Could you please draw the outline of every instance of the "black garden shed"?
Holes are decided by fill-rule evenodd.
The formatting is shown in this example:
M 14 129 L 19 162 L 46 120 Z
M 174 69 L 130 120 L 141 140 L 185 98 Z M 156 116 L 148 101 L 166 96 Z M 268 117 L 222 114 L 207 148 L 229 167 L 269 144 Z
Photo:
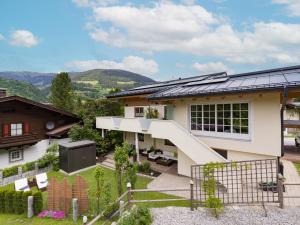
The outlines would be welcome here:
M 64 171 L 68 173 L 69 173 L 89 167 L 96 165 L 96 147 L 95 142 L 87 140 L 83 140 L 83 141 L 72 142 L 59 145 L 59 168 Z

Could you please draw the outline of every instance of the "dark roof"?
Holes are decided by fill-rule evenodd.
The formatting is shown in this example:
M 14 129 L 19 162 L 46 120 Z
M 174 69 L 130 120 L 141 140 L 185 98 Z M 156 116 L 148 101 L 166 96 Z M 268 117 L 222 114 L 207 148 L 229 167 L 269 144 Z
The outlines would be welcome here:
M 72 148 L 81 146 L 79 147 L 81 147 L 89 145 L 95 144 L 95 142 L 90 140 L 80 140 L 82 141 L 78 141 L 65 143 L 60 144 L 60 146 L 67 148 Z
M 69 124 L 62 126 L 61 126 L 46 133 L 47 136 L 54 137 L 59 137 L 69 131 L 72 127 L 76 125 L 78 123 L 71 123 L 73 124 Z
M 151 100 L 168 98 L 185 97 L 199 96 L 216 94 L 242 92 L 249 92 L 263 90 L 268 90 L 281 89 L 285 86 L 292 87 L 300 87 L 300 65 L 297 66 L 280 68 L 232 75 L 228 75 L 224 72 L 176 80 L 158 83 L 124 91 L 108 96 L 111 97 L 133 96 L 138 94 L 148 94 L 147 98 Z
M 139 87 L 128 90 L 115 93 L 111 94 L 107 96 L 109 98 L 122 97 L 140 95 L 151 94 L 156 93 L 163 90 L 166 90 L 175 86 L 183 84 L 186 84 L 190 82 L 202 81 L 209 77 L 212 77 L 227 76 L 227 72 L 222 72 L 218 73 L 204 75 L 191 77 L 185 78 L 178 78 L 180 79 L 166 81 L 152 84 Z
M 0 103 L 4 102 L 15 101 L 19 101 L 28 104 L 32 105 L 48 110 L 56 112 L 60 114 L 66 115 L 72 117 L 78 118 L 78 116 L 70 112 L 60 109 L 57 108 L 53 106 L 41 103 L 28 99 L 18 96 L 7 96 L 9 97 L 4 97 L 0 98 Z

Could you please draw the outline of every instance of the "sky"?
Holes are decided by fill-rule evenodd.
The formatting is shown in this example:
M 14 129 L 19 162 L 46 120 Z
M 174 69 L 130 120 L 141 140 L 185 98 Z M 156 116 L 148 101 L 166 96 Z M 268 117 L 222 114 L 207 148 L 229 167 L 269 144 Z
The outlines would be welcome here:
M 235 0 L 164 0 L 157 1 L 141 0 L 124 1 L 118 0 L 14 0 L 0 0 L 0 71 L 29 71 L 44 72 L 81 71 L 98 68 L 119 69 L 127 70 L 145 75 L 157 80 L 164 80 L 225 71 L 232 74 L 300 64 L 300 0 L 253 0 L 249 1 Z

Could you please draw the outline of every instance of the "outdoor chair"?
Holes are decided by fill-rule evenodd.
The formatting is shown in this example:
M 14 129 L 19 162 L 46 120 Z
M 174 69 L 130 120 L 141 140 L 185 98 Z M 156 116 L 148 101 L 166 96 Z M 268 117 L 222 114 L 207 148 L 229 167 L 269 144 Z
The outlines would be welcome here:
M 36 181 L 38 189 L 43 190 L 41 189 L 46 189 L 48 185 L 48 180 L 47 175 L 46 173 L 42 173 L 37 175 L 36 176 Z
M 158 159 L 162 156 L 162 152 L 160 150 L 156 150 L 151 152 L 148 154 L 148 160 L 152 161 L 156 161 Z
M 23 179 L 16 180 L 15 183 L 15 190 L 18 191 L 22 191 L 27 192 L 25 191 L 30 191 L 30 187 L 29 187 L 27 178 L 23 178 Z

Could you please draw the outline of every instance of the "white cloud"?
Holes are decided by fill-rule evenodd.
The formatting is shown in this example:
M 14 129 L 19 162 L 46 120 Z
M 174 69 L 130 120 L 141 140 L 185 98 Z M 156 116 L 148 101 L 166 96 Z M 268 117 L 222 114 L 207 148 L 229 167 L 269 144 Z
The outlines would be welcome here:
M 3 35 L 1 33 L 0 36 L 0 41 L 5 39 Z
M 38 44 L 39 40 L 38 42 L 37 36 L 36 38 L 30 31 L 26 30 L 14 30 L 16 31 L 12 32 L 10 39 L 10 44 L 16 46 L 23 47 L 27 47 L 29 48 L 34 46 Z
M 232 70 L 223 63 L 221 62 L 212 62 L 203 64 L 199 63 L 194 63 L 192 66 L 193 68 L 202 74 L 208 74 L 213 73 L 224 72 L 224 71 L 230 74 L 234 73 L 233 72 L 233 70 Z
M 281 4 L 286 5 L 287 8 L 289 13 L 290 13 L 290 16 L 300 16 L 300 1 L 298 0 L 272 0 L 273 3 L 277 4 Z
M 115 47 L 136 49 L 145 52 L 152 52 L 171 51 L 187 53 L 208 57 L 216 57 L 221 60 L 233 63 L 261 64 L 269 62 L 290 63 L 295 63 L 300 61 L 300 24 L 293 24 L 270 22 L 271 23 L 257 22 L 251 25 L 249 30 L 245 30 L 239 31 L 234 29 L 230 23 L 215 15 L 199 5 L 194 5 L 176 4 L 169 1 L 163 1 L 150 6 L 122 6 L 94 7 L 94 23 L 89 28 L 91 38 L 98 42 L 104 43 Z
M 117 3 L 119 1 L 117 0 L 71 0 L 79 7 L 92 7 L 101 6 L 105 6 Z
M 141 57 L 135 56 L 127 56 L 120 62 L 113 61 L 107 60 L 94 60 L 78 61 L 74 61 L 66 63 L 65 66 L 68 68 L 77 70 L 82 71 L 94 69 L 121 69 L 143 74 L 150 75 L 156 74 L 158 72 L 159 68 L 158 64 L 153 60 L 147 60 Z

